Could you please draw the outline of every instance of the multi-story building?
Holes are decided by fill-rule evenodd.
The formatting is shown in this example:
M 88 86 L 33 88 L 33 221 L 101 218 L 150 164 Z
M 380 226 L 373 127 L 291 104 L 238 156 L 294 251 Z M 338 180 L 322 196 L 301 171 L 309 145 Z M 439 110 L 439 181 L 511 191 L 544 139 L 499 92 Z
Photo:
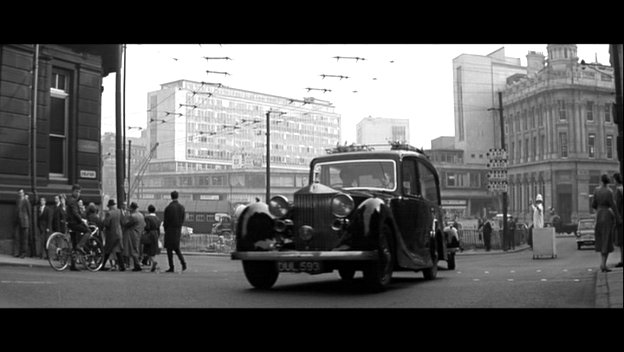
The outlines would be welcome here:
M 61 193 L 69 194 L 74 183 L 82 185 L 82 198 L 87 202 L 100 203 L 100 143 L 102 78 L 111 72 L 115 72 L 120 66 L 120 45 L 102 45 L 8 44 L 0 46 L 0 215 L 0 253 L 10 253 L 13 242 L 15 201 L 19 188 L 30 194 L 30 200 L 35 204 L 37 197 L 44 196 L 51 205 L 54 195 Z M 33 218 L 31 228 L 36 228 L 36 217 Z
M 511 76 L 503 93 L 503 106 L 509 166 L 509 213 L 530 223 L 529 200 L 534 200 L 538 193 L 543 195 L 546 209 L 553 207 L 564 222 L 569 222 L 589 215 L 593 212 L 590 206 L 591 196 L 603 173 L 611 175 L 619 169 L 615 145 L 618 132 L 612 108 L 614 101 L 613 68 L 596 63 L 587 65 L 579 65 L 576 44 L 551 44 L 547 46 L 548 60 L 540 53 L 530 52 L 527 59 L 529 69 L 527 74 Z
M 424 151 L 435 166 L 440 176 L 441 201 L 446 220 L 484 217 L 488 215 L 488 211 L 496 207 L 497 201 L 492 193 L 487 191 L 487 172 L 482 165 L 466 164 L 464 160 L 464 150 L 456 149 L 454 143 L 454 137 L 442 136 L 431 141 L 431 150 Z
M 172 171 L 197 172 L 222 169 L 260 167 L 266 165 L 267 115 L 270 111 L 270 162 L 272 166 L 296 169 L 307 169 L 309 163 L 314 156 L 324 153 L 326 149 L 336 145 L 340 139 L 340 115 L 334 112 L 334 106 L 329 102 L 313 98 L 301 100 L 227 87 L 220 84 L 182 80 L 163 84 L 160 90 L 148 93 L 148 136 L 150 149 L 155 143 L 159 143 L 149 167 L 149 172 L 165 172 Z
M 378 117 L 374 118 L 369 116 L 369 117 L 362 119 L 356 126 L 356 144 L 375 145 L 387 145 L 388 150 L 390 148 L 389 141 L 393 141 L 410 142 L 409 127 L 409 119 L 382 118 Z M 384 147 L 376 147 L 376 149 L 381 149 Z
M 455 126 L 455 146 L 465 152 L 465 164 L 487 164 L 487 153 L 490 148 L 500 148 L 500 126 L 499 111 L 491 109 L 500 107 L 497 93 L 505 88 L 507 77 L 516 74 L 527 74 L 527 68 L 521 65 L 519 58 L 506 57 L 504 47 L 485 56 L 467 54 L 463 54 L 453 59 L 453 70 Z

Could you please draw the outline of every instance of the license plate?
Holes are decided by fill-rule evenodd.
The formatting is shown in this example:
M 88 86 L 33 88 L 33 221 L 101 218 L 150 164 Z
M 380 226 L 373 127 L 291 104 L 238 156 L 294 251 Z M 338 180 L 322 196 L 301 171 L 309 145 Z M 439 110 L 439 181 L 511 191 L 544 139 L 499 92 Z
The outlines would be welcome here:
M 281 260 L 278 264 L 278 270 L 281 272 L 297 272 L 316 273 L 320 273 L 322 270 L 322 262 L 306 261 L 289 261 L 285 262 Z

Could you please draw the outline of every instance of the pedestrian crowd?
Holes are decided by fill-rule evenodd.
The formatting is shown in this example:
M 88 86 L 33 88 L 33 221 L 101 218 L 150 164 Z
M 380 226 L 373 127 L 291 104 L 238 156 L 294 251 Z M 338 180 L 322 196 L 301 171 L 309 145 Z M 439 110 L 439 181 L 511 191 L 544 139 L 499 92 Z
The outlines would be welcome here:
M 185 219 L 185 208 L 178 200 L 178 191 L 171 192 L 171 203 L 165 207 L 163 221 L 156 214 L 156 207 L 148 204 L 146 216 L 141 212 L 137 203 L 132 201 L 127 209 L 124 203 L 118 205 L 113 198 L 106 203 L 107 209 L 101 211 L 95 203 L 91 202 L 85 206 L 84 201 L 80 196 L 82 187 L 78 184 L 74 184 L 70 195 L 61 194 L 55 195 L 53 204 L 48 204 L 46 197 L 40 197 L 37 205 L 31 203 L 28 194 L 21 188 L 17 193 L 14 222 L 15 226 L 13 248 L 13 255 L 20 258 L 31 257 L 47 259 L 46 247 L 49 236 L 56 232 L 69 233 L 73 250 L 81 251 L 91 232 L 89 225 L 97 226 L 100 231 L 104 247 L 104 260 L 101 270 L 106 271 L 114 270 L 124 271 L 132 265 L 132 271 L 143 271 L 142 266 L 149 266 L 151 273 L 159 269 L 155 256 L 160 253 L 162 247 L 166 248 L 169 268 L 165 272 L 174 272 L 173 252 L 177 255 L 183 271 L 187 269 L 187 264 L 180 250 L 181 229 Z M 72 256 L 69 270 L 79 271 Z M 164 245 L 160 236 L 164 235 Z M 161 224 L 164 231 L 161 234 Z

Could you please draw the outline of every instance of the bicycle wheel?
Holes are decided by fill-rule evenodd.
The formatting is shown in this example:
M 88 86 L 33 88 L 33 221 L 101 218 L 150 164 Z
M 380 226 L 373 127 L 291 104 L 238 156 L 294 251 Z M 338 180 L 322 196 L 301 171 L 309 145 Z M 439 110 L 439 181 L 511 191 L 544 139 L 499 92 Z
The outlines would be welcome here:
M 57 232 L 51 235 L 48 239 L 46 246 L 48 256 L 48 260 L 50 265 L 54 270 L 59 271 L 66 269 L 70 262 L 71 252 L 71 246 L 65 234 Z
M 94 272 L 99 270 L 103 265 L 104 253 L 104 249 L 101 241 L 96 236 L 91 236 L 87 241 L 84 247 L 85 254 L 81 254 L 81 261 L 87 270 Z

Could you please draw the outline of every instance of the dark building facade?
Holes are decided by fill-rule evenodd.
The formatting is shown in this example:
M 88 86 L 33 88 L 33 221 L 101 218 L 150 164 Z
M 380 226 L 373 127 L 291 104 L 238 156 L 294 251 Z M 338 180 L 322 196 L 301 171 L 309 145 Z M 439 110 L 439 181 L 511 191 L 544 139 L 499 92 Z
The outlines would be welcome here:
M 100 143 L 102 78 L 119 67 L 119 45 L 61 45 L 43 44 L 39 45 L 13 44 L 0 46 L 0 213 L 6 216 L 0 217 L 0 253 L 11 253 L 14 228 L 14 211 L 17 192 L 20 188 L 30 195 L 30 199 L 34 204 L 37 198 L 43 196 L 50 202 L 57 193 L 71 193 L 71 184 L 80 183 L 83 189 L 82 196 L 86 202 L 100 203 L 101 195 L 101 150 Z M 34 72 L 37 72 L 37 83 L 33 82 Z M 36 109 L 32 109 L 34 97 L 36 97 Z

